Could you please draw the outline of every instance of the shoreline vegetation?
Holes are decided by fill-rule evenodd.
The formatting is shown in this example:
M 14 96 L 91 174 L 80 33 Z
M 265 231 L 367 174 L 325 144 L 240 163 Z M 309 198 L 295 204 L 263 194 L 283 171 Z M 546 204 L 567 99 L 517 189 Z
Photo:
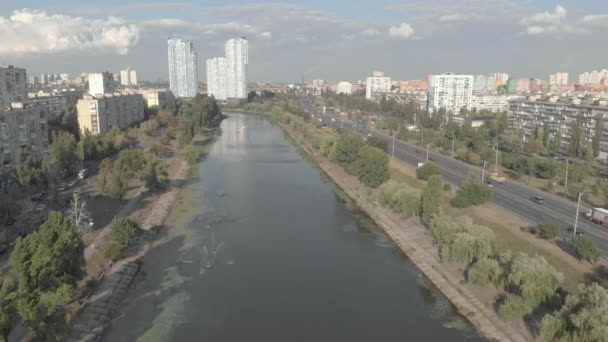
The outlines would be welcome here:
M 468 198 L 461 194 L 467 201 L 458 200 L 455 204 L 467 203 L 467 208 L 457 208 L 453 201 L 453 190 L 436 175 L 432 175 L 424 181 L 416 177 L 413 167 L 396 160 L 376 162 L 386 165 L 391 170 L 388 177 L 383 169 L 361 170 L 359 157 L 369 158 L 368 143 L 323 127 L 299 111 L 294 100 L 288 97 L 277 104 L 249 104 L 243 109 L 232 107 L 225 110 L 261 114 L 276 123 L 317 162 L 320 168 L 380 226 L 415 264 L 450 300 L 462 315 L 469 320 L 482 335 L 492 340 L 524 341 L 529 340 L 606 340 L 608 319 L 606 308 L 608 304 L 608 290 L 593 281 L 600 281 L 590 265 L 576 259 L 549 242 L 532 236 L 515 226 L 519 220 L 486 204 L 478 198 Z M 484 210 L 496 214 L 496 218 L 481 214 Z M 584 312 L 594 312 L 595 317 L 588 316 Z M 499 219 L 506 221 L 503 226 Z

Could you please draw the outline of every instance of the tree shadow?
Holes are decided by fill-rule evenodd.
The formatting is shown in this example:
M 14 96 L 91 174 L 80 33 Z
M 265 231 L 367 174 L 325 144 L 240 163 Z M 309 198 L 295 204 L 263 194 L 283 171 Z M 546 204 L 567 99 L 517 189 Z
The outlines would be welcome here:
M 599 265 L 595 267 L 594 267 L 593 271 L 589 273 L 585 274 L 585 282 L 589 283 L 596 282 L 605 287 L 608 287 L 608 266 L 604 265 Z

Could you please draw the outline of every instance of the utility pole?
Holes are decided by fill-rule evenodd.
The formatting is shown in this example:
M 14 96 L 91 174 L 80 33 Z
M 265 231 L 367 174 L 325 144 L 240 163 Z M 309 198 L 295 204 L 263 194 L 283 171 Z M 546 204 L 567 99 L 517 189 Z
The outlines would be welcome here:
M 568 167 L 569 163 L 567 159 L 566 162 L 566 174 L 565 179 L 564 192 L 564 196 L 565 198 L 567 193 L 568 179 Z
M 452 136 L 453 136 L 452 140 L 451 153 L 451 157 L 453 160 L 454 156 L 454 152 L 455 136 L 455 132 L 452 132 Z
M 483 162 L 483 166 L 482 170 L 481 179 L 482 184 L 484 183 L 485 171 L 487 161 L 485 159 Z
M 430 144 L 427 144 L 426 156 L 426 160 L 428 163 L 429 159 L 429 148 Z
M 392 157 L 394 160 L 395 154 L 395 138 L 396 134 L 394 131 L 393 135 L 392 144 Z
M 573 236 L 576 236 L 578 220 L 579 213 L 580 203 L 582 196 L 587 190 L 584 190 L 578 194 L 578 198 L 577 205 L 575 221 L 573 229 Z
M 498 155 L 497 142 L 494 146 L 495 150 L 495 174 L 498 175 Z

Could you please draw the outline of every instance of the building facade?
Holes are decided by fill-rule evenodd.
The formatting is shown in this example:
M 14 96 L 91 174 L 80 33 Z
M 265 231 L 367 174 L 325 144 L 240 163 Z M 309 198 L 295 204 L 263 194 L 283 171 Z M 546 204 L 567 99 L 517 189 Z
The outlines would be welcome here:
M 87 130 L 94 134 L 104 134 L 115 128 L 125 129 L 131 125 L 144 119 L 144 99 L 141 94 L 127 93 L 122 94 L 117 93 L 97 96 L 85 95 L 77 104 L 79 128 L 83 132 Z
M 120 73 L 120 81 L 121 85 L 126 86 L 137 86 L 137 71 L 130 68 L 126 68 L 128 69 L 121 70 Z
M 568 81 L 569 76 L 567 72 L 557 72 L 559 73 L 551 74 L 549 77 L 549 85 L 552 86 L 563 86 L 568 85 Z
M 450 73 L 431 75 L 431 81 L 428 93 L 428 110 L 433 110 L 443 108 L 449 113 L 456 114 L 463 108 L 471 109 L 472 107 L 474 80 L 474 76 L 470 75 L 458 75 Z
M 353 88 L 351 83 L 343 81 L 344 82 L 339 82 L 336 87 L 336 93 L 339 94 L 345 94 L 350 95 L 352 92 L 352 88 Z
M 510 101 L 509 109 L 509 118 L 510 126 L 522 132 L 524 141 L 529 141 L 539 127 L 546 124 L 549 131 L 551 141 L 560 140 L 560 152 L 566 153 L 570 144 L 571 132 L 571 124 L 580 115 L 583 121 L 581 126 L 582 132 L 582 140 L 590 144 L 595 134 L 597 114 L 603 116 L 603 127 L 599 127 L 603 132 L 603 137 L 600 143 L 600 159 L 606 160 L 608 155 L 608 101 L 599 101 L 594 99 L 553 96 L 543 96 L 537 95 Z
M 137 92 L 142 95 L 144 100 L 147 107 L 163 107 L 165 104 L 174 99 L 173 93 L 167 90 L 163 89 L 142 89 Z
M 101 73 L 88 73 L 89 94 L 94 96 L 98 95 L 102 95 L 108 93 L 113 93 L 114 89 L 114 79 L 112 74 L 108 72 Z
M 608 77 L 608 69 L 603 69 L 601 70 L 596 70 L 589 72 L 585 72 L 579 75 L 579 84 L 586 85 L 600 84 L 604 78 Z
M 27 100 L 27 81 L 26 70 L 22 68 L 17 68 L 13 66 L 0 66 L 0 109 L 10 107 L 12 102 L 23 102 Z
M 234 38 L 227 41 L 225 45 L 226 71 L 226 75 L 227 79 L 226 84 L 227 91 L 226 98 L 242 99 L 247 98 L 247 82 L 248 60 L 248 40 L 244 38 Z
M 518 96 L 504 94 L 488 93 L 473 93 L 471 108 L 474 108 L 478 111 L 484 110 L 496 113 L 506 111 L 508 111 L 509 107 L 509 101 L 518 98 Z
M 206 60 L 207 74 L 207 94 L 210 96 L 214 96 L 215 99 L 222 100 L 226 100 L 228 96 L 227 81 L 228 81 L 227 74 L 227 59 L 223 57 L 219 57 Z
M 194 49 L 193 42 L 176 38 L 168 39 L 168 57 L 169 79 L 170 89 L 176 97 L 191 98 L 197 94 L 198 90 L 198 76 L 197 55 Z
M 56 120 L 61 118 L 67 113 L 68 107 L 68 100 L 66 96 L 64 96 L 52 93 L 44 93 L 41 92 L 37 93 L 30 93 L 27 102 L 27 104 L 39 105 L 48 107 L 48 120 Z
M 428 91 L 424 90 L 417 89 L 415 90 L 408 90 L 397 92 L 388 92 L 384 93 L 378 92 L 372 94 L 372 100 L 378 102 L 383 98 L 387 100 L 394 100 L 398 103 L 406 104 L 409 103 L 415 103 L 417 108 L 420 110 L 427 110 L 428 102 Z
M 34 104 L 14 103 L 11 108 L 0 109 L 0 174 L 14 169 L 15 158 L 19 149 L 38 158 L 44 158 L 48 153 L 48 129 L 47 118 L 49 114 L 47 105 L 41 104 Z
M 391 79 L 390 77 L 386 77 L 382 71 L 375 71 L 372 73 L 372 77 L 368 77 L 366 81 L 366 99 L 372 100 L 374 93 L 383 93 L 390 92 L 392 87 Z

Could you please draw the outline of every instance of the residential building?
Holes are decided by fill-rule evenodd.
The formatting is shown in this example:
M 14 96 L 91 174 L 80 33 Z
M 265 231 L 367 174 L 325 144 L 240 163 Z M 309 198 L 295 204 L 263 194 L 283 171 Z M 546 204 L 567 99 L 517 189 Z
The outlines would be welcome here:
M 121 70 L 120 73 L 120 84 L 124 86 L 137 86 L 137 71 L 130 68 L 126 68 L 128 69 Z
M 583 85 L 587 85 L 600 84 L 603 78 L 608 77 L 608 69 L 604 69 L 600 70 L 595 70 L 590 72 L 586 72 L 579 75 L 579 83 Z
M 474 91 L 478 91 L 482 92 L 483 91 L 487 91 L 487 76 L 483 74 L 479 74 L 475 76 L 474 83 Z
M 568 73 L 566 72 L 559 72 L 555 74 L 551 74 L 549 77 L 549 85 L 552 86 L 564 86 L 568 85 Z
M 115 93 L 95 96 L 91 95 L 86 95 L 77 103 L 78 119 L 80 130 L 83 131 L 87 130 L 94 134 L 104 134 L 115 128 L 125 129 L 131 125 L 144 119 L 144 100 L 142 94 L 128 93 Z
M 228 40 L 225 44 L 226 72 L 227 81 L 226 82 L 226 98 L 243 99 L 247 98 L 247 81 L 248 59 L 248 40 L 242 37 Z
M 23 149 L 25 153 L 33 155 L 38 158 L 44 158 L 48 153 L 48 129 L 47 125 L 48 107 L 43 104 L 26 104 L 19 102 L 13 102 L 10 108 L 0 109 L 0 174 L 12 170 L 15 164 L 15 158 L 19 149 Z
M 194 49 L 193 42 L 176 38 L 168 39 L 168 56 L 169 78 L 170 89 L 176 97 L 191 98 L 197 94 L 198 90 L 198 76 L 197 55 Z
M 590 144 L 595 134 L 596 126 L 596 115 L 602 115 L 604 119 L 603 127 L 598 128 L 603 130 L 603 137 L 600 143 L 600 159 L 606 160 L 608 156 L 608 100 L 599 100 L 588 96 L 578 97 L 550 95 L 537 95 L 511 101 L 509 107 L 509 121 L 511 127 L 520 130 L 523 134 L 523 140 L 527 142 L 531 139 L 538 128 L 546 124 L 549 131 L 551 142 L 558 138 L 561 153 L 567 153 L 570 142 L 571 134 L 570 130 L 572 122 L 580 115 L 583 121 L 581 125 L 583 140 Z
M 336 92 L 338 94 L 345 94 L 350 95 L 352 92 L 352 83 L 344 81 L 337 83 Z
M 530 92 L 530 78 L 520 78 L 517 82 L 517 92 L 520 93 L 525 93 Z
M 420 89 L 415 89 L 413 90 L 408 90 L 397 92 L 376 92 L 372 94 L 372 100 L 376 102 L 380 102 L 384 98 L 387 100 L 394 100 L 398 103 L 406 104 L 412 102 L 416 104 L 418 109 L 423 110 L 427 110 L 428 100 L 428 91 Z
M 223 57 L 219 57 L 206 60 L 207 74 L 207 94 L 210 96 L 214 96 L 215 99 L 222 100 L 226 100 L 228 91 L 227 86 L 227 59 Z
M 136 92 L 142 95 L 145 102 L 146 107 L 162 107 L 168 102 L 174 99 L 173 93 L 165 89 L 141 89 Z
M 27 98 L 27 81 L 26 70 L 22 68 L 17 68 L 11 65 L 7 66 L 0 66 L 0 109 L 10 107 L 12 102 L 24 102 Z
M 471 108 L 475 108 L 478 112 L 483 110 L 496 113 L 506 111 L 508 111 L 509 107 L 509 101 L 519 97 L 515 95 L 500 94 L 492 93 L 478 93 L 473 93 Z
M 510 94 L 514 94 L 518 92 L 518 80 L 513 79 L 509 79 L 506 84 L 507 92 Z
M 88 94 L 93 95 L 102 95 L 108 93 L 113 93 L 114 89 L 114 82 L 113 75 L 108 72 L 101 73 L 88 73 L 88 81 L 89 87 Z
M 373 98 L 373 94 L 377 92 L 382 93 L 390 92 L 392 87 L 391 79 L 390 77 L 386 77 L 382 71 L 375 71 L 372 73 L 372 77 L 368 77 L 366 83 L 366 99 L 370 100 Z
M 65 113 L 66 115 L 68 108 L 68 100 L 66 96 L 60 95 L 53 93 L 36 92 L 38 93 L 29 93 L 28 96 L 27 104 L 30 104 L 43 106 L 47 106 L 48 110 L 47 120 L 54 120 L 62 118 Z
M 463 107 L 468 109 L 472 109 L 472 101 L 474 82 L 474 76 L 470 75 L 458 75 L 451 73 L 443 73 L 445 74 L 432 75 L 428 95 L 428 110 L 443 108 L 449 113 L 458 114 Z

